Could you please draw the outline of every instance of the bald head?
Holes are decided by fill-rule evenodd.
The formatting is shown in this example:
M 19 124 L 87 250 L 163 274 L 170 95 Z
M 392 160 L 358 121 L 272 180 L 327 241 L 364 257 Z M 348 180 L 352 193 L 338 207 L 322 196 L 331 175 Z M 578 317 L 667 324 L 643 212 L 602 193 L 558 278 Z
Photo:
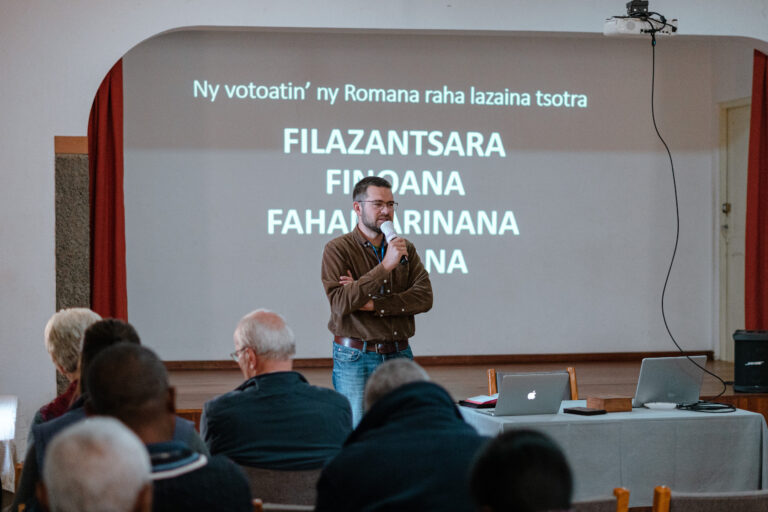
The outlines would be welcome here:
M 238 324 L 234 334 L 235 349 L 251 348 L 260 358 L 278 360 L 290 360 L 295 353 L 295 340 L 293 332 L 286 324 L 282 316 L 276 313 L 263 309 L 258 309 L 243 317 Z

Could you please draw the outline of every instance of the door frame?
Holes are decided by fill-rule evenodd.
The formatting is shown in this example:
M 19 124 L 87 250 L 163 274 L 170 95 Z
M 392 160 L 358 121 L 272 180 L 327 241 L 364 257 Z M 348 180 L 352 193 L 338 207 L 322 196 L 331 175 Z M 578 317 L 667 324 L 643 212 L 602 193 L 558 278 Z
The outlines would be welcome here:
M 727 187 L 728 119 L 727 115 L 729 109 L 751 105 L 751 96 L 739 99 L 718 103 L 719 113 L 719 141 L 718 145 L 719 157 L 719 183 L 715 206 L 715 230 L 718 250 L 717 254 L 718 260 L 718 270 L 719 276 L 718 280 L 719 322 L 719 331 L 717 358 L 723 360 L 728 352 L 728 346 L 730 333 L 726 332 L 727 323 L 726 319 L 727 299 L 726 295 L 727 287 L 727 262 L 726 245 L 723 239 L 721 226 L 722 222 L 721 206 L 727 196 Z

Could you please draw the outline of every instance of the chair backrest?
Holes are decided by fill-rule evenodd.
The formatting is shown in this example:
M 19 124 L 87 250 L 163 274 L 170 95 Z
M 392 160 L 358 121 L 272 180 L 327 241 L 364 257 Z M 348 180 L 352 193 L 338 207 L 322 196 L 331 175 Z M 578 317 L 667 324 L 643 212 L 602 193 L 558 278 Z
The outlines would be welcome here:
M 514 372 L 498 371 L 494 369 L 487 369 L 488 379 L 488 394 L 492 395 L 498 392 L 503 376 L 526 373 L 553 374 L 568 373 L 569 377 L 569 383 L 568 387 L 564 389 L 563 400 L 578 400 L 578 392 L 575 369 L 574 367 L 568 367 L 563 371 L 541 372 Z
M 654 499 L 653 512 L 765 512 L 768 508 L 768 490 L 729 492 L 705 493 L 672 492 L 667 486 L 659 486 L 654 489 Z
M 15 492 L 18 492 L 19 482 L 20 484 L 21 475 L 23 471 L 23 462 L 17 462 L 14 467 L 15 472 L 14 476 L 15 478 L 14 482 Z
M 284 504 L 264 503 L 262 508 L 262 512 L 310 512 L 314 511 L 314 506 L 307 505 L 289 504 Z
M 572 512 L 628 512 L 629 508 L 629 490 L 625 488 L 615 488 L 613 492 L 614 496 L 610 497 L 592 499 L 573 503 Z
M 257 497 L 264 503 L 264 508 L 268 504 L 281 504 L 314 505 L 316 496 L 316 485 L 320 475 L 321 468 L 309 470 L 289 471 L 240 466 L 249 481 L 252 496 Z
M 193 422 L 195 426 L 195 429 L 198 433 L 200 430 L 200 422 L 202 413 L 202 409 L 176 409 L 176 415 L 183 418 Z
M 658 486 L 654 488 L 654 495 L 653 499 L 652 512 L 669 512 L 670 502 L 670 491 L 669 487 L 665 486 Z
M 284 504 L 265 503 L 260 499 L 253 499 L 253 512 L 310 512 L 314 511 L 314 506 L 308 505 Z

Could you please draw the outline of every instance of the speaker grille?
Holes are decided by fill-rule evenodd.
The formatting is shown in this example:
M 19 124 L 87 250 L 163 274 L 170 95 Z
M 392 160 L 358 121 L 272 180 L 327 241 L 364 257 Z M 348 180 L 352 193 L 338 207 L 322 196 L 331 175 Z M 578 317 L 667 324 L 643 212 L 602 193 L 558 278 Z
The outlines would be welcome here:
M 768 392 L 768 331 L 751 331 L 737 330 L 733 336 L 735 347 L 734 390 L 738 392 L 746 392 L 761 393 Z

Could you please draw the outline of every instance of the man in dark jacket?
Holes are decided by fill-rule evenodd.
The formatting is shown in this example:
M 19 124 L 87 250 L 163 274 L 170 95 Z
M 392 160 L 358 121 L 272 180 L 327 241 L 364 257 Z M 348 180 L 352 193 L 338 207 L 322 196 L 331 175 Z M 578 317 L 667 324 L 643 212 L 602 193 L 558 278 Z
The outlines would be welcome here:
M 428 381 L 426 373 L 415 363 L 406 359 L 395 359 L 380 366 L 369 379 L 365 392 L 366 413 L 339 453 L 323 470 L 318 485 L 317 512 L 328 511 L 439 510 L 474 511 L 468 488 L 469 469 L 476 452 L 486 440 L 464 421 L 448 393 L 441 387 Z
M 41 474 L 46 448 L 56 435 L 67 427 L 86 419 L 85 404 L 87 400 L 89 387 L 86 376 L 94 359 L 105 350 L 119 344 L 140 345 L 140 338 L 134 327 L 128 323 L 117 319 L 110 318 L 95 322 L 85 330 L 80 358 L 80 384 L 82 392 L 65 414 L 50 421 L 33 426 L 32 431 L 33 440 L 28 448 L 18 489 L 12 509 L 16 509 L 20 504 L 25 504 L 27 510 L 38 511 L 35 495 L 35 488 Z M 182 418 L 175 417 L 173 438 L 184 442 L 195 451 L 207 455 L 208 451 L 194 428 L 194 424 Z
M 232 512 L 251 512 L 253 508 L 249 485 L 240 468 L 223 456 L 208 456 L 194 451 L 183 441 L 174 439 L 176 421 L 174 389 L 170 387 L 164 365 L 151 350 L 137 345 L 122 343 L 106 349 L 97 356 L 87 374 L 90 398 L 86 406 L 89 414 L 112 416 L 124 423 L 146 444 L 152 466 L 153 494 L 153 510 L 165 512 L 205 512 L 218 510 Z
M 352 416 L 348 400 L 336 391 L 311 385 L 292 367 L 295 350 L 294 335 L 281 316 L 270 311 L 261 309 L 252 312 L 241 319 L 234 334 L 234 351 L 232 356 L 237 362 L 246 380 L 236 389 L 204 404 L 201 422 L 201 433 L 212 454 L 223 454 L 242 466 L 291 471 L 318 469 L 337 453 L 352 429 Z

